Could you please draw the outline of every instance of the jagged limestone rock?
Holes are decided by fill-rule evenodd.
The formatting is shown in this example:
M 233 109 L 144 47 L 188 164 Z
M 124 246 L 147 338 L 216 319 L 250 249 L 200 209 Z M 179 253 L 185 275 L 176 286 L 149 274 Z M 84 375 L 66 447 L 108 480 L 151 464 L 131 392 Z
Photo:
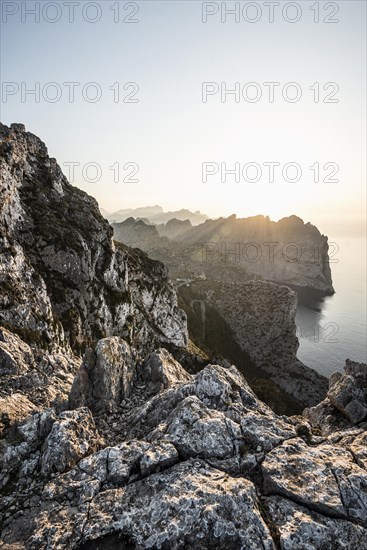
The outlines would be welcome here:
M 131 540 L 136 548 L 163 548 L 168 545 L 186 548 L 196 546 L 203 548 L 226 548 L 235 550 L 240 547 L 274 549 L 273 542 L 259 509 L 254 485 L 249 480 L 226 477 L 223 473 L 208 466 L 205 462 L 191 460 L 176 465 L 162 473 L 153 474 L 141 481 L 131 484 L 124 488 L 103 491 L 90 502 L 87 521 L 82 505 L 78 509 L 66 506 L 61 509 L 47 512 L 40 517 L 37 527 L 28 543 L 27 548 L 44 548 L 46 540 L 51 547 L 68 548 L 76 548 L 82 543 L 87 544 L 94 540 L 100 540 L 107 535 L 121 532 Z
M 109 337 L 99 341 L 94 352 L 90 350 L 85 355 L 82 366 L 74 380 L 69 399 L 70 408 L 75 408 L 85 404 L 94 409 L 112 409 L 118 405 L 125 398 L 130 396 L 133 380 L 135 375 L 136 363 L 133 351 L 125 341 L 118 337 Z
M 166 469 L 179 461 L 179 455 L 175 446 L 168 442 L 161 442 L 150 445 L 144 454 L 139 463 L 141 474 L 144 478 L 145 477 L 155 472 Z
M 367 550 L 367 545 L 366 530 L 359 526 L 346 521 L 334 518 L 326 517 L 314 511 L 299 505 L 293 501 L 275 496 L 276 497 L 270 497 L 265 500 L 271 518 L 279 533 L 279 541 L 281 550 L 308 550 L 315 549 L 319 550 L 329 548 L 335 550 L 342 550 L 355 548 L 359 550 Z
M 177 306 L 176 297 L 165 268 L 161 263 L 150 260 L 142 251 L 113 243 L 112 229 L 100 213 L 96 200 L 67 182 L 55 160 L 49 158 L 46 146 L 41 140 L 20 126 L 7 127 L 0 125 L 0 323 L 21 335 L 24 342 L 39 344 L 54 350 L 61 347 L 64 351 L 70 347 L 78 354 L 86 347 L 104 336 L 119 335 L 148 352 L 164 342 L 171 342 L 184 347 L 188 340 L 185 314 Z
M 323 434 L 327 435 L 338 429 L 345 428 L 363 422 L 367 423 L 367 365 L 365 364 L 346 360 L 345 370 L 345 374 L 338 372 L 334 373 L 330 378 L 329 383 L 329 389 L 326 398 L 316 406 L 306 409 L 303 414 L 310 422 L 314 427 L 320 429 Z
M 191 396 L 184 399 L 174 410 L 171 414 L 167 425 L 166 436 L 169 441 L 174 444 L 182 457 L 220 458 L 221 459 L 231 456 L 235 452 L 234 442 L 236 438 L 240 441 L 241 437 L 241 431 L 238 426 L 232 421 L 219 412 L 211 410 L 199 400 L 197 396 Z
M 296 429 L 294 424 L 286 416 L 282 419 L 278 418 L 275 423 L 274 418 L 267 416 L 254 413 L 248 413 L 241 418 L 241 429 L 247 443 L 258 451 L 268 452 L 281 443 L 286 440 L 294 438 L 296 435 Z
M 265 494 L 278 494 L 311 508 L 320 513 L 340 518 L 356 520 L 366 527 L 367 523 L 367 472 L 354 462 L 352 454 L 348 451 L 342 448 L 330 445 L 320 445 L 316 448 L 310 447 L 302 440 L 296 439 L 285 443 L 268 453 L 261 467 L 264 478 L 264 486 Z
M 334 373 L 330 379 L 329 386 L 329 390 L 327 396 L 333 406 L 341 412 L 351 423 L 355 424 L 363 420 L 367 417 L 367 366 L 363 364 L 347 361 L 345 370 L 347 374 L 338 373 Z
M 30 366 L 34 361 L 34 357 L 31 348 L 16 335 L 2 327 L 0 330 L 0 376 L 9 375 L 23 375 L 28 371 Z
M 112 337 L 98 342 L 93 358 L 100 349 L 105 379 L 102 392 L 93 398 L 102 405 L 94 419 L 104 438 L 121 437 L 122 441 L 106 447 L 95 428 L 90 411 L 84 408 L 55 415 L 52 410 L 34 414 L 18 426 L 18 440 L 13 444 L 4 443 L 2 468 L 5 493 L 11 483 L 14 488 L 10 495 L 0 499 L 3 516 L 2 538 L 6 550 L 17 544 L 29 549 L 57 547 L 61 550 L 78 550 L 106 545 L 126 544 L 130 548 L 191 547 L 194 543 L 203 549 L 218 548 L 276 548 L 303 549 L 329 547 L 333 532 L 342 546 L 347 536 L 356 544 L 367 539 L 366 518 L 367 501 L 366 444 L 366 426 L 340 429 L 326 438 L 313 434 L 311 425 L 301 417 L 280 417 L 259 400 L 234 366 L 209 365 L 195 375 L 185 375 L 165 350 L 158 350 L 153 359 L 167 362 L 168 374 L 174 373 L 167 388 L 162 385 L 161 371 L 157 370 L 161 390 L 153 394 L 148 384 L 143 384 L 132 357 L 139 362 L 139 370 L 152 360 L 152 353 L 143 361 L 120 338 Z M 114 388 L 122 388 L 127 378 L 132 381 L 126 405 L 111 412 L 104 399 Z
M 20 393 L 15 393 L 4 398 L 0 398 L 0 434 L 2 437 L 5 431 L 28 417 L 32 413 L 37 411 L 37 409 L 29 399 L 24 395 Z
M 67 408 L 70 389 L 75 375 L 80 365 L 80 359 L 71 353 L 50 353 L 32 344 L 32 348 L 17 335 L 1 327 L 0 332 L 0 401 L 10 399 L 12 394 L 18 394 L 19 403 L 14 399 L 14 410 L 16 415 L 20 415 L 23 408 L 22 403 L 28 402 L 28 406 L 34 410 L 41 410 L 52 406 L 58 412 Z M 11 423 L 5 422 L 6 426 L 11 427 Z M 23 420 L 29 413 L 25 412 Z
M 366 366 L 347 361 L 345 377 L 334 376 L 325 402 L 306 413 L 304 418 L 279 416 L 258 399 L 236 367 L 223 360 L 220 365 L 210 364 L 192 376 L 161 345 L 184 346 L 187 339 L 186 325 L 164 267 L 137 250 L 113 243 L 111 229 L 99 213 L 94 199 L 69 185 L 42 142 L 19 125 L 0 127 L 1 176 L 0 197 L 0 321 L 4 326 L 0 331 L 0 396 L 2 440 L 0 444 L 0 507 L 1 543 L 3 550 L 28 549 L 90 550 L 97 547 L 142 549 L 175 547 L 203 549 L 321 549 L 346 545 L 363 549 L 367 538 L 366 422 L 364 417 Z M 291 392 L 304 394 L 311 379 L 302 368 L 288 368 L 295 357 L 294 302 L 290 291 L 267 283 L 253 282 L 245 290 L 242 307 L 247 316 L 248 344 L 255 347 L 253 354 L 265 364 L 273 352 L 280 351 L 279 360 L 268 364 L 270 376 L 278 376 Z M 87 348 L 82 366 L 77 355 Z M 323 434 L 313 420 L 322 420 Z M 292 231 L 301 225 L 293 219 Z M 65 411 L 69 404 L 78 408 Z
M 140 463 L 147 455 L 151 446 L 145 441 L 131 440 L 126 443 L 122 443 L 113 447 L 107 447 L 83 459 L 73 468 L 56 479 L 49 482 L 43 490 L 43 497 L 51 501 L 56 500 L 65 504 L 79 505 L 92 498 L 102 490 L 113 487 L 124 486 L 136 477 L 136 473 L 140 471 Z
M 153 352 L 145 359 L 144 363 L 139 365 L 138 373 L 142 382 L 146 384 L 148 393 L 155 394 L 178 383 L 187 382 L 192 378 L 172 356 L 163 348 Z
M 52 428 L 44 443 L 42 451 L 41 470 L 42 475 L 46 477 L 55 472 L 63 472 L 69 469 L 81 459 L 97 449 L 99 442 L 99 438 L 95 428 L 93 417 L 87 408 L 81 408 L 73 411 L 66 411 L 60 414 L 58 418 L 53 424 Z
M 16 432 L 15 441 L 8 442 L 4 439 L 2 442 L 0 456 L 0 486 L 4 489 L 15 475 L 18 479 L 21 487 L 24 473 L 34 474 L 38 470 L 39 466 L 40 454 L 39 450 L 50 432 L 56 416 L 52 408 L 38 413 L 32 414 L 33 410 L 27 410 L 27 420 L 21 417 L 19 425 L 15 426 Z M 31 479 L 27 477 L 27 481 Z

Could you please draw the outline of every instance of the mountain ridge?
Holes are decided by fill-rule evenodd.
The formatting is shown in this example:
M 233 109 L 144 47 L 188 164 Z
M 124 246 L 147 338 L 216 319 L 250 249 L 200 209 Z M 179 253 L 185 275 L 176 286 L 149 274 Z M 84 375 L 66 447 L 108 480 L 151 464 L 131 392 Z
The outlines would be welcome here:
M 193 212 L 185 208 L 181 208 L 180 210 L 164 212 L 163 208 L 158 205 L 153 206 L 122 209 L 112 213 L 108 212 L 102 208 L 101 210 L 106 218 L 112 223 L 122 222 L 129 218 L 133 217 L 135 219 L 144 218 L 155 224 L 164 224 L 174 218 L 178 219 L 182 221 L 189 220 L 194 225 L 201 223 L 209 218 L 206 214 L 202 214 L 199 210 Z

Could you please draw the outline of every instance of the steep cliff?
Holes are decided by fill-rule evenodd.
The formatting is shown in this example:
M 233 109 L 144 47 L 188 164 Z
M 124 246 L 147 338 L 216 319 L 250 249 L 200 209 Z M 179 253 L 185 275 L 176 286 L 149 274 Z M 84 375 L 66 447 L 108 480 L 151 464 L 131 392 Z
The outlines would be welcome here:
M 268 217 L 258 216 L 240 219 L 234 215 L 227 218 L 222 218 L 215 220 L 208 220 L 201 224 L 176 235 L 175 239 L 188 245 L 196 245 L 197 249 L 193 259 L 202 263 L 205 270 L 207 263 L 216 265 L 225 263 L 240 268 L 249 274 L 257 275 L 266 280 L 319 290 L 325 293 L 334 293 L 329 262 L 327 237 L 321 234 L 317 228 L 309 223 L 305 223 L 295 215 L 282 219 L 278 222 L 273 222 Z
M 10 128 L 0 125 L 1 179 L 0 198 L 0 323 L 17 332 L 29 343 L 33 342 L 51 348 L 59 346 L 79 352 L 103 336 L 117 334 L 146 350 L 165 342 L 172 342 L 182 346 L 187 343 L 186 315 L 177 307 L 176 297 L 165 268 L 161 263 L 149 260 L 143 252 L 112 242 L 112 229 L 100 213 L 96 201 L 85 193 L 69 184 L 54 159 L 49 158 L 46 147 L 40 139 L 25 130 L 22 125 L 14 124 Z
M 297 359 L 297 352 L 299 344 L 296 332 L 295 316 L 297 303 L 297 294 L 285 286 L 258 280 L 252 280 L 242 283 L 230 281 L 226 282 L 208 279 L 193 282 L 188 286 L 183 285 L 179 290 L 179 295 L 188 314 L 189 328 L 199 339 L 197 343 L 205 349 L 212 347 L 219 353 L 235 361 L 252 386 L 260 391 L 263 399 L 277 410 L 285 412 L 301 410 L 307 406 L 316 405 L 325 397 L 327 389 L 327 379 Z M 196 317 L 202 315 L 202 321 L 193 326 L 193 305 L 197 309 Z M 278 396 L 276 388 L 280 388 L 285 393 Z

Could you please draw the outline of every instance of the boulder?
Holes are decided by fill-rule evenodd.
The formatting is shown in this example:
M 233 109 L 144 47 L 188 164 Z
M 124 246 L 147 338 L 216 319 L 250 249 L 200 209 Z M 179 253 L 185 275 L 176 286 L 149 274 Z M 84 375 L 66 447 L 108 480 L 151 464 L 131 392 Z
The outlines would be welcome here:
M 235 452 L 234 441 L 236 439 L 241 440 L 241 432 L 238 426 L 232 421 L 219 412 L 211 410 L 199 400 L 197 396 L 190 396 L 183 400 L 170 416 L 167 427 L 166 436 L 169 441 L 174 444 L 183 458 L 193 457 L 210 458 L 224 458 L 229 457 Z
M 148 355 L 143 364 L 140 365 L 138 372 L 142 381 L 146 384 L 148 394 L 155 394 L 176 384 L 190 381 L 191 377 L 188 372 L 184 370 L 180 364 L 176 361 L 168 351 L 163 348 L 161 348 Z
M 97 450 L 99 443 L 99 439 L 91 413 L 86 407 L 72 411 L 68 411 L 61 413 L 53 425 L 51 431 L 44 442 L 41 463 L 41 473 L 46 477 L 55 472 L 64 472 L 72 467 L 81 459 Z
M 33 353 L 30 347 L 17 336 L 4 328 L 0 326 L 0 375 L 2 376 L 10 374 L 13 375 L 20 375 L 26 373 L 34 361 Z
M 118 336 L 103 339 L 99 341 L 94 352 L 90 350 L 86 353 L 81 367 L 74 380 L 69 397 L 69 404 L 71 408 L 87 405 L 94 410 L 111 410 L 120 404 L 122 400 L 130 396 L 136 368 L 136 363 L 134 354 L 127 343 Z
M 337 430 L 346 428 L 363 422 L 367 423 L 367 364 L 354 362 L 347 359 L 345 366 L 345 374 L 336 371 L 330 378 L 329 383 L 329 389 L 326 398 L 316 406 L 305 410 L 303 414 L 311 423 L 313 427 L 321 430 L 322 434 L 328 435 Z
M 331 376 L 329 390 L 327 396 L 333 406 L 338 409 L 353 425 L 363 420 L 367 417 L 367 364 L 353 363 L 347 361 L 345 370 L 347 374 L 335 373 Z
M 37 411 L 37 409 L 26 396 L 20 393 L 15 393 L 4 398 L 0 398 L 0 435 L 3 435 L 6 430 L 11 428 L 17 424 L 23 421 L 33 413 Z

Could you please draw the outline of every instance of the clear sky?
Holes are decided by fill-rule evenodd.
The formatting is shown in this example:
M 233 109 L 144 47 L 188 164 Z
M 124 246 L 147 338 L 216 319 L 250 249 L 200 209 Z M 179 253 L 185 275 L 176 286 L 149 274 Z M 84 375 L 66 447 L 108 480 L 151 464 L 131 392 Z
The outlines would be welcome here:
M 317 225 L 323 233 L 332 236 L 362 232 L 365 213 L 365 109 L 366 75 L 365 71 L 366 5 L 365 1 L 313 2 L 238 2 L 216 2 L 184 1 L 96 2 L 8 2 L 2 1 L 1 73 L 2 84 L 1 119 L 3 123 L 22 122 L 48 145 L 50 155 L 56 157 L 65 174 L 69 174 L 67 163 L 76 162 L 73 183 L 96 197 L 102 207 L 110 211 L 122 208 L 159 204 L 167 210 L 182 208 L 199 209 L 211 216 L 268 214 L 273 220 L 293 213 Z M 232 175 L 221 173 L 221 164 L 229 169 L 240 168 L 239 182 Z M 203 181 L 202 172 L 204 162 L 213 163 L 207 168 L 217 172 Z M 214 93 L 202 101 L 203 82 L 215 83 L 209 87 Z M 287 163 L 298 163 L 302 173 L 299 181 L 285 181 L 299 176 L 294 167 L 284 168 Z M 76 82 L 74 102 L 70 102 L 68 82 Z M 140 169 L 131 181 L 122 181 L 137 164 Z M 279 82 L 274 88 L 274 102 L 269 101 L 270 86 L 265 82 Z M 269 164 L 280 163 L 275 167 L 274 181 L 269 181 Z M 98 163 L 102 177 L 91 183 L 98 171 L 87 163 Z M 219 93 L 237 87 L 241 97 Z M 221 13 L 222 7 L 239 9 L 236 15 Z M 40 89 L 39 97 L 25 93 L 36 86 Z M 40 9 L 40 22 L 28 12 Z M 121 100 L 126 96 L 139 101 L 130 103 Z M 94 94 L 99 91 L 101 99 L 93 103 Z M 290 101 L 301 91 L 300 101 Z M 74 21 L 70 23 L 72 7 L 74 3 Z M 203 11 L 211 13 L 203 23 Z M 315 181 L 318 166 L 320 182 Z M 96 82 L 99 88 L 85 85 Z M 260 99 L 251 103 L 256 93 Z

